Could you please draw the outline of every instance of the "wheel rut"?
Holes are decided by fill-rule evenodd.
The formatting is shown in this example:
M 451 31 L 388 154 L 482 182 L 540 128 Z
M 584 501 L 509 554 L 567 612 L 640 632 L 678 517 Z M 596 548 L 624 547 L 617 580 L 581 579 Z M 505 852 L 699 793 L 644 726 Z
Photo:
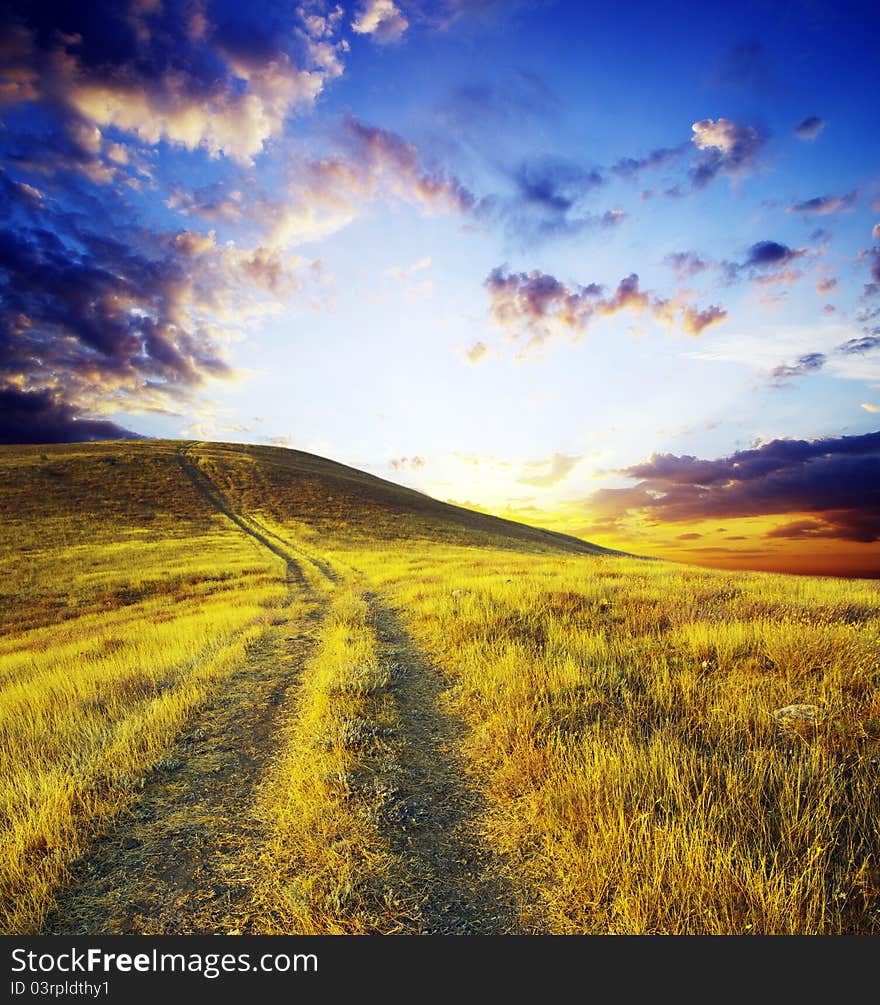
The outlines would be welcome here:
M 278 732 L 293 705 L 301 671 L 315 644 L 325 602 L 311 589 L 294 554 L 229 506 L 219 488 L 187 458 L 180 454 L 181 466 L 200 494 L 244 532 L 285 561 L 289 598 L 270 626 L 251 647 L 246 657 L 182 729 L 174 746 L 143 781 L 143 791 L 73 867 L 71 878 L 42 928 L 45 934 L 206 934 L 249 931 L 255 879 L 250 851 L 263 837 L 263 828 L 252 809 L 258 784 L 277 747 Z M 296 601 L 297 619 L 290 615 Z
M 395 666 L 393 690 L 399 713 L 401 750 L 389 788 L 390 796 L 383 816 L 389 845 L 404 863 L 420 900 L 418 934 L 517 934 L 519 930 L 515 891 L 504 870 L 503 863 L 489 850 L 479 826 L 486 804 L 475 783 L 469 781 L 460 748 L 467 732 L 463 723 L 443 708 L 449 682 L 417 649 L 396 612 L 369 592 L 372 626 L 387 661 Z

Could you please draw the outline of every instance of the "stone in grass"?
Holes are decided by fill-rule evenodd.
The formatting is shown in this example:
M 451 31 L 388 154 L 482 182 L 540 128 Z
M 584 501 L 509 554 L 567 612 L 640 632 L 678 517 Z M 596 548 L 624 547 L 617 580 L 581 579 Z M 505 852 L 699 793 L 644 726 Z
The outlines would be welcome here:
M 790 704 L 790 705 L 774 710 L 773 714 L 779 721 L 792 720 L 814 722 L 820 718 L 822 713 L 818 706 L 810 704 Z

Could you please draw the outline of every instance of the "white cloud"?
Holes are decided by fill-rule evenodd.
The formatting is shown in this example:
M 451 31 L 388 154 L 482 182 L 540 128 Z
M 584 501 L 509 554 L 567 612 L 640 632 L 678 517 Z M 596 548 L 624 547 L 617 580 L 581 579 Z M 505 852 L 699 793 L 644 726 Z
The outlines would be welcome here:
M 409 21 L 395 5 L 392 0 L 367 0 L 357 18 L 351 25 L 353 31 L 359 34 L 372 35 L 379 43 L 388 43 L 398 41 L 409 26 Z

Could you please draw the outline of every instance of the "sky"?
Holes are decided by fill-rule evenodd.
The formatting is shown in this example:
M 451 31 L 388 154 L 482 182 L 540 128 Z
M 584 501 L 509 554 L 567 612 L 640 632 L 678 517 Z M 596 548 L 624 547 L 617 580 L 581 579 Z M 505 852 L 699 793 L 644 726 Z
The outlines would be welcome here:
M 642 554 L 719 567 L 880 577 L 880 76 L 877 5 L 815 0 L 744 0 L 738 4 L 363 0 L 350 4 L 280 0 L 92 0 L 88 5 L 6 0 L 0 20 L 0 443 L 35 443 L 153 437 L 273 444 L 317 453 L 447 500 Z

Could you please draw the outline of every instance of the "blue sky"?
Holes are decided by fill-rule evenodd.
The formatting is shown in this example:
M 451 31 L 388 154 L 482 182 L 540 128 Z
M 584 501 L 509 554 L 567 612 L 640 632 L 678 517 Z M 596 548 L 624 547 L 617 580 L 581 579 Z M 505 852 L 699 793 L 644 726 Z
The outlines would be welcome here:
M 716 564 L 880 575 L 880 453 L 880 146 L 876 112 L 880 78 L 874 47 L 880 17 L 866 5 L 833 3 L 627 4 L 364 0 L 355 4 L 132 0 L 86 6 L 8 3 L 2 22 L 2 197 L 0 399 L 6 443 L 138 435 L 273 443 L 316 452 L 450 499 L 638 550 Z

